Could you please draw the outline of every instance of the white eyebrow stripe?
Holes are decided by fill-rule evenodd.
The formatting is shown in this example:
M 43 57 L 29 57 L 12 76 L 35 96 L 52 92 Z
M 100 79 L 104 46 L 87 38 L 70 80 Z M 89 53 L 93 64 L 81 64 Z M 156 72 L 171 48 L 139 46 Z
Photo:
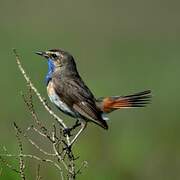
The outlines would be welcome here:
M 55 56 L 60 56 L 60 53 L 58 52 L 53 53 L 57 55 Z
M 60 56 L 60 53 L 59 52 L 55 52 L 47 51 L 47 54 L 51 54 L 49 55 L 54 54 L 57 56 Z

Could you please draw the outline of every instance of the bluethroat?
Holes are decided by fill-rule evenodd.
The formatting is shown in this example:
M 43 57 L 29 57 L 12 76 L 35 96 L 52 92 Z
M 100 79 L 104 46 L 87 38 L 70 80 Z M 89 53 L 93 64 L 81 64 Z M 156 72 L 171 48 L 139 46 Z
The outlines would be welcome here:
M 49 97 L 52 103 L 54 103 L 57 108 L 64 113 L 76 119 L 80 120 L 81 129 L 79 131 L 77 135 L 72 142 L 73 144 L 77 138 L 85 128 L 88 122 L 92 122 L 100 126 L 105 129 L 108 129 L 107 120 L 108 119 L 107 114 L 113 111 L 118 109 L 138 107 L 143 107 L 150 101 L 151 95 L 150 96 L 151 91 L 149 90 L 125 96 L 112 96 L 99 98 L 97 99 L 86 85 L 80 76 L 78 72 L 74 58 L 71 54 L 61 49 L 53 49 L 46 51 L 40 51 L 35 53 L 47 59 L 48 67 L 48 72 L 45 79 L 46 79 L 47 91 Z

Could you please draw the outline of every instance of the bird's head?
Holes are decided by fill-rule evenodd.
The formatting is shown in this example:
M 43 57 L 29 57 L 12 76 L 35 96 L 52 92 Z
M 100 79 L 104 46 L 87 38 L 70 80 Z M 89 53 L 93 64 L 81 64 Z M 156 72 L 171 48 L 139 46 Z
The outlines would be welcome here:
M 50 65 L 54 67 L 55 68 L 62 67 L 71 66 L 69 65 L 74 65 L 74 60 L 72 56 L 72 55 L 65 51 L 61 49 L 50 49 L 52 50 L 44 51 L 39 51 L 35 53 L 43 57 L 48 60 L 48 64 L 52 64 Z
M 51 78 L 53 73 L 56 72 L 59 74 L 60 73 L 61 75 L 68 76 L 74 74 L 78 74 L 77 71 L 75 62 L 73 56 L 69 53 L 61 49 L 50 49 L 52 50 L 44 51 L 39 51 L 35 53 L 47 59 L 48 65 L 48 74 L 46 76 L 46 81 L 48 82 Z

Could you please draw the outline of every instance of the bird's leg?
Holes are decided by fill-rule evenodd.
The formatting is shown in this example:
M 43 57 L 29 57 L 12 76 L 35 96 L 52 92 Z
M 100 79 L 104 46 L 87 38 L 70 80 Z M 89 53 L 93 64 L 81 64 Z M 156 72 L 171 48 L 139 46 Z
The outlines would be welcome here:
M 79 121 L 79 119 L 77 119 L 75 124 L 71 127 L 71 130 L 75 129 L 75 128 L 80 126 L 81 124 Z
M 81 128 L 78 132 L 70 143 L 69 147 L 73 147 L 72 146 L 75 142 L 79 136 L 83 131 L 86 127 L 87 126 L 87 122 L 81 122 L 80 125 L 81 123 Z
M 66 134 L 70 136 L 71 136 L 71 131 L 80 126 L 82 124 L 78 122 L 80 121 L 77 119 L 76 122 L 72 127 L 64 129 L 64 135 L 66 135 Z

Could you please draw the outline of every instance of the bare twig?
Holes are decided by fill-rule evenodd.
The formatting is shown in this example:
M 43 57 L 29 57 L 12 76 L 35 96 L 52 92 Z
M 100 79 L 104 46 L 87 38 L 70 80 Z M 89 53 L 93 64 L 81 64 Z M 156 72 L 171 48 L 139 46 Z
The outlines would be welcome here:
M 27 179 L 25 177 L 24 168 L 25 170 L 25 165 L 22 154 L 23 154 L 23 148 L 21 140 L 19 135 L 19 131 L 20 133 L 21 131 L 18 127 L 14 121 L 14 127 L 16 131 L 16 135 L 18 142 L 20 154 L 19 155 L 19 167 L 21 178 L 23 180 Z
M 38 161 L 43 162 L 49 163 L 56 167 L 59 171 L 62 171 L 61 167 L 55 162 L 53 160 L 49 159 L 44 159 L 34 155 L 28 154 L 23 154 L 19 155 L 18 153 L 18 155 L 8 154 L 0 154 L 0 157 L 18 157 L 23 156 L 21 157 L 33 159 Z M 17 172 L 19 172 L 18 170 Z
M 36 180 L 41 180 L 42 178 L 40 175 L 40 164 L 38 164 L 37 171 Z
M 49 153 L 44 150 L 43 149 L 39 147 L 40 146 L 36 144 L 32 139 L 28 137 L 26 133 L 22 133 L 22 132 L 22 131 L 18 133 L 21 133 L 30 143 L 31 145 L 32 143 L 32 147 L 33 146 L 45 155 L 50 156 L 55 156 L 55 154 Z M 28 130 L 31 129 L 29 126 Z
M 53 125 L 54 129 L 52 133 L 52 136 L 54 141 L 53 145 L 53 149 L 58 159 L 58 161 L 61 161 L 67 171 L 70 171 L 67 165 L 61 156 L 61 155 L 57 149 L 56 148 L 56 144 L 57 144 L 55 140 L 56 131 L 55 124 L 54 127 Z
M 82 170 L 85 168 L 87 168 L 88 164 L 88 163 L 89 162 L 86 161 L 82 162 L 82 163 L 80 167 L 77 171 L 76 174 L 81 174 Z

